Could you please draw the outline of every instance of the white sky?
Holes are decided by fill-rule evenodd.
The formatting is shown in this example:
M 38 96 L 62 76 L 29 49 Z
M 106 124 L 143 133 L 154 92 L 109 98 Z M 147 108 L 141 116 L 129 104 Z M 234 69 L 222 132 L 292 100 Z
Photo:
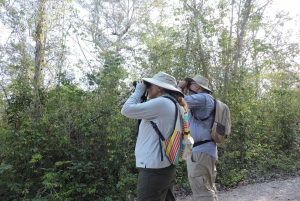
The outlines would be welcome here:
M 297 14 L 299 18 L 300 9 L 299 8 L 300 4 L 300 0 L 274 0 L 273 7 L 272 11 L 270 9 L 269 12 L 271 13 L 273 11 L 275 13 L 277 11 L 283 10 L 289 12 L 291 16 L 292 17 L 296 17 Z M 1 33 L 0 39 L 0 43 L 3 44 L 6 42 L 7 38 L 9 33 L 5 33 L 7 34 L 4 33 L 10 31 L 6 29 L 5 28 L 0 22 L 0 30 L 2 34 Z M 298 29 L 300 28 L 298 27 L 297 27 Z M 294 25 L 289 25 L 292 26 Z M 262 1 L 263 3 L 263 0 Z
M 296 16 L 294 15 L 299 14 L 299 12 L 300 0 L 275 0 L 274 3 L 274 9 L 275 7 L 277 11 L 282 10 L 289 11 L 291 15 Z
M 300 4 L 300 0 L 274 0 L 273 5 L 272 3 L 271 8 L 267 8 L 267 15 L 271 16 L 279 11 L 284 11 L 289 12 L 291 17 L 295 19 L 297 15 L 299 20 L 298 24 L 299 22 L 300 24 L 300 8 L 299 10 Z M 5 44 L 11 32 L 12 31 L 3 26 L 3 25 L 0 21 L 0 44 L 3 45 Z M 298 26 L 292 21 L 293 22 L 286 22 L 282 28 L 285 29 L 293 29 L 297 31 L 300 31 L 300 27 Z M 0 62 L 3 57 L 4 53 L 3 49 L 0 48 Z M 293 41 L 298 39 L 295 37 L 291 37 L 289 40 Z M 75 52 L 79 52 L 74 50 L 74 56 L 76 59 L 78 55 Z M 266 0 L 260 0 L 262 3 L 267 1 Z M 80 55 L 80 51 L 78 54 Z M 174 0 L 177 1 L 179 0 Z
M 272 13 L 275 13 L 282 10 L 285 11 L 289 12 L 291 17 L 296 18 L 297 14 L 298 15 L 298 19 L 300 19 L 300 14 L 299 16 L 300 11 L 299 6 L 300 8 L 300 0 L 274 0 L 274 2 L 271 10 L 268 10 L 268 15 L 272 15 Z M 1 22 L 0 23 L 0 33 L 1 31 L 0 40 L 0 44 L 5 44 L 9 35 L 11 31 L 3 26 Z M 295 29 L 300 30 L 299 26 L 296 26 L 294 22 L 287 22 L 284 26 L 283 28 L 288 29 Z M 0 56 L 2 57 L 3 52 L 0 48 Z M 261 0 L 262 3 L 266 1 L 265 0 Z

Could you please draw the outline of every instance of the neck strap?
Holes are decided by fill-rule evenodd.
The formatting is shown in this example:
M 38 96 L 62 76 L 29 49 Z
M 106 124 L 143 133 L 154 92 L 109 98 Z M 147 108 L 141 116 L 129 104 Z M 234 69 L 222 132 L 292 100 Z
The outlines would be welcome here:
M 188 87 L 189 91 L 190 91 L 194 93 L 195 94 L 196 94 L 199 93 L 194 91 L 189 88 Z

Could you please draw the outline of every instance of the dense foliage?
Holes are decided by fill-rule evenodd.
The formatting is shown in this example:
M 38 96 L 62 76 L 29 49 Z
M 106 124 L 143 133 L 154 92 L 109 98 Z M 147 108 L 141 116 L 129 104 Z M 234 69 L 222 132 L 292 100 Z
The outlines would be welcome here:
M 179 80 L 190 75 L 201 74 L 209 78 L 215 97 L 220 99 L 230 107 L 232 119 L 232 133 L 227 141 L 219 145 L 219 156 L 217 182 L 219 187 L 233 186 L 245 181 L 250 182 L 260 181 L 264 179 L 298 174 L 300 169 L 300 113 L 299 44 L 292 41 L 293 31 L 282 31 L 285 22 L 291 20 L 286 13 L 281 12 L 271 17 L 264 12 L 270 8 L 273 0 L 265 1 L 263 5 L 259 0 L 226 1 L 222 0 L 209 1 L 176 1 L 170 6 L 169 1 L 145 0 L 118 1 L 106 0 L 74 1 L 34 0 L 14 2 L 0 0 L 0 25 L 5 28 L 5 41 L 1 41 L 0 73 L 1 77 L 0 90 L 0 200 L 132 200 L 135 196 L 138 170 L 135 166 L 134 152 L 137 127 L 137 120 L 128 119 L 120 114 L 121 106 L 134 89 L 131 85 L 132 81 L 144 77 L 150 77 L 161 70 L 171 74 Z M 186 166 L 184 162 L 177 167 L 176 190 L 182 193 L 190 191 L 186 173 Z

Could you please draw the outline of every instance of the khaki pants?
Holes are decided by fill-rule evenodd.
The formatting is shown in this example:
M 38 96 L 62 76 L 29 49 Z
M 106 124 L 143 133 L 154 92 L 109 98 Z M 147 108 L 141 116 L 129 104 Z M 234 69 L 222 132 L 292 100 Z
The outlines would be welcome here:
M 201 201 L 217 201 L 218 199 L 216 193 L 217 193 L 214 182 L 215 182 L 216 176 L 216 167 L 217 159 L 212 157 L 209 155 L 205 153 L 199 152 L 193 152 L 191 156 L 188 157 L 187 162 L 188 179 L 193 193 L 194 200 Z

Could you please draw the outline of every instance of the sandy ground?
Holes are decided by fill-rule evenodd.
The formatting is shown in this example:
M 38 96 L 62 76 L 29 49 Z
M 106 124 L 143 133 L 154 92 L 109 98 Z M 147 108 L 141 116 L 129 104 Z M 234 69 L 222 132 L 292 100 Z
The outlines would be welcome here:
M 300 176 L 296 177 L 285 179 L 279 179 L 272 181 L 268 181 L 261 183 L 251 184 L 243 186 L 236 187 L 236 188 L 224 191 L 218 191 L 218 197 L 219 201 L 300 201 Z M 178 197 L 176 201 L 193 201 L 192 196 L 186 196 L 184 197 Z

